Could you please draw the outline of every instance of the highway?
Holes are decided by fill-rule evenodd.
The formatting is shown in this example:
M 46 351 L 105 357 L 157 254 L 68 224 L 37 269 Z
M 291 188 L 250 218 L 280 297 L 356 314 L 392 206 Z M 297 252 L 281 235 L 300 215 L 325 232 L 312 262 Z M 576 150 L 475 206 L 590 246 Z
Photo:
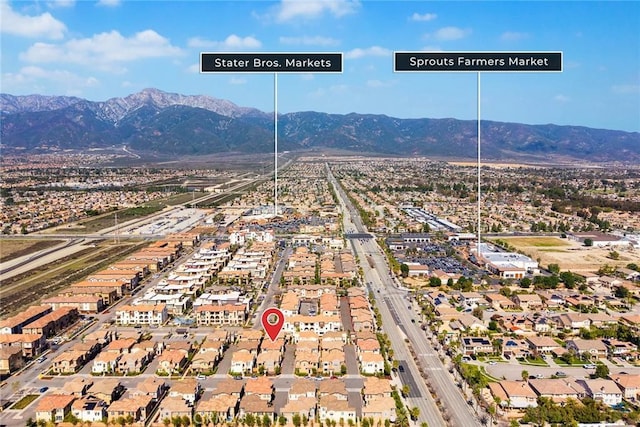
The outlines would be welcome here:
M 363 269 L 365 282 L 373 293 L 383 321 L 383 327 L 391 342 L 394 353 L 394 358 L 400 362 L 404 372 L 400 372 L 400 379 L 411 388 L 406 401 L 409 407 L 417 406 L 420 410 L 419 422 L 425 421 L 431 426 L 438 426 L 447 424 L 420 374 L 419 365 L 426 374 L 446 411 L 449 424 L 453 426 L 477 426 L 481 425 L 445 367 L 428 341 L 424 331 L 417 324 L 412 322 L 416 315 L 411 308 L 408 291 L 400 287 L 391 273 L 385 255 L 374 239 L 351 239 L 352 247 Z M 333 176 L 327 166 L 328 179 L 335 189 L 343 212 L 344 230 L 348 232 L 366 233 L 367 229 L 363 226 L 359 215 L 346 196 L 343 190 Z M 417 356 L 417 360 L 412 356 L 404 338 L 409 340 Z M 370 263 L 366 258 L 371 256 Z

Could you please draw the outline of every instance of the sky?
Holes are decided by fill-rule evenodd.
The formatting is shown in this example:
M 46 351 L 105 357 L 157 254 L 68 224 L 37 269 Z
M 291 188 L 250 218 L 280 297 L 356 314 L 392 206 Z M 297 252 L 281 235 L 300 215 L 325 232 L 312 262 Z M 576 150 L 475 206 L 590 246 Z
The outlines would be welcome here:
M 481 119 L 517 123 L 572 125 L 640 132 L 640 2 L 590 1 L 369 1 L 365 0 L 197 1 L 52 0 L 22 1 L 0 0 L 1 61 L 0 88 L 2 93 L 76 96 L 98 102 L 152 88 L 187 95 L 208 95 L 267 112 L 316 111 L 330 113 L 382 114 L 400 118 L 450 118 L 477 120 L 477 97 L 480 92 Z M 481 73 L 479 89 L 477 73 L 393 73 L 393 51 L 563 51 L 563 73 Z M 277 94 L 273 74 L 199 74 L 200 52 L 341 52 L 345 56 L 342 74 L 277 74 Z

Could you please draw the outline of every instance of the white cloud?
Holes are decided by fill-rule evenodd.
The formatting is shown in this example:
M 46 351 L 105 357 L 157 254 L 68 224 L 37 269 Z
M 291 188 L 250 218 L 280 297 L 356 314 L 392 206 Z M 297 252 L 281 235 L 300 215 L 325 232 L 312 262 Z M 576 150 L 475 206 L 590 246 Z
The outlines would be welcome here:
M 77 1 L 73 0 L 50 0 L 48 1 L 47 2 L 47 6 L 51 8 L 58 8 L 73 7 Z
M 621 94 L 640 94 L 640 85 L 636 84 L 626 84 L 624 85 L 616 85 L 612 86 L 612 90 L 614 93 Z
M 391 56 L 391 51 L 385 48 L 377 46 L 373 46 L 368 48 L 363 49 L 361 48 L 357 48 L 345 53 L 345 59 L 356 59 L 368 56 Z
M 435 32 L 434 36 L 436 39 L 445 41 L 452 40 L 456 40 L 461 39 L 471 34 L 471 29 L 462 29 L 458 27 L 452 26 L 448 26 L 450 27 L 445 27 L 441 28 Z
M 437 15 L 433 13 L 418 14 L 420 13 L 414 12 L 409 19 L 411 21 L 425 22 L 435 20 L 437 17 Z
M 49 12 L 34 16 L 22 15 L 14 11 L 6 1 L 0 1 L 0 32 L 17 36 L 33 38 L 42 37 L 53 39 L 62 39 L 67 29 L 64 23 L 56 19 Z
M 84 77 L 65 70 L 50 70 L 35 66 L 22 67 L 17 73 L 6 73 L 2 75 L 3 86 L 8 89 L 15 88 L 25 85 L 34 85 L 41 81 L 46 81 L 60 84 L 66 87 L 77 87 L 81 88 L 92 87 L 99 85 L 99 80 L 92 76 L 88 77 Z
M 32 63 L 38 63 L 57 62 L 81 64 L 106 70 L 123 72 L 123 68 L 115 64 L 147 58 L 162 57 L 171 57 L 182 54 L 182 49 L 172 46 L 168 40 L 153 30 L 147 30 L 140 32 L 129 38 L 123 36 L 116 30 L 110 32 L 97 34 L 90 38 L 70 40 L 62 44 L 36 43 L 19 56 L 21 60 Z
M 554 96 L 554 100 L 561 103 L 565 103 L 570 101 L 570 99 L 568 96 L 561 94 L 557 94 L 559 95 Z
M 314 75 L 311 73 L 305 73 L 300 75 L 300 79 L 304 81 L 309 81 L 314 79 Z
M 283 0 L 277 8 L 275 12 L 275 18 L 277 22 L 284 22 L 302 18 L 312 19 L 321 17 L 326 12 L 338 18 L 355 12 L 360 6 L 360 2 L 357 0 Z
M 316 36 L 304 36 L 300 37 L 280 37 L 279 41 L 281 44 L 290 45 L 300 45 L 323 46 L 334 46 L 340 44 L 339 40 L 328 37 Z
M 241 85 L 246 84 L 247 80 L 242 78 L 235 77 L 231 77 L 229 80 L 229 84 L 236 85 Z
M 507 31 L 503 33 L 502 33 L 500 37 L 501 40 L 510 42 L 513 41 L 519 41 L 525 39 L 529 37 L 529 33 L 511 31 Z
M 99 0 L 97 4 L 98 6 L 111 7 L 116 7 L 120 5 L 121 4 L 121 0 Z
M 242 37 L 232 34 L 222 41 L 209 40 L 198 37 L 190 38 L 187 45 L 192 48 L 205 48 L 223 50 L 231 50 L 254 49 L 259 48 L 263 45 L 259 40 L 251 36 Z
M 395 85 L 395 81 L 383 81 L 375 79 L 371 79 L 366 82 L 366 86 L 373 88 L 379 88 L 390 87 Z
M 431 52 L 440 52 L 444 50 L 439 46 L 427 45 L 429 46 L 424 46 L 422 49 L 422 51 Z

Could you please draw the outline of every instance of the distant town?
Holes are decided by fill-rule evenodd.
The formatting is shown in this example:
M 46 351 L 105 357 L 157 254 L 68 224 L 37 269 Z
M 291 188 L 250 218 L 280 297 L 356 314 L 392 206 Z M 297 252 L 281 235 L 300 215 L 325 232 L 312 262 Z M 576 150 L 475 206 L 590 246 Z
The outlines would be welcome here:
M 167 165 L 126 165 L 127 154 L 86 153 L 3 157 L 0 187 L 0 276 L 2 295 L 0 310 L 0 426 L 56 425 L 374 427 L 406 426 L 637 425 L 640 416 L 640 167 L 487 163 L 478 170 L 475 163 L 413 158 L 344 156 L 316 153 L 282 153 L 275 183 L 272 165 L 238 164 L 226 168 Z M 274 341 L 265 333 L 260 315 L 275 306 L 285 315 L 282 329 Z

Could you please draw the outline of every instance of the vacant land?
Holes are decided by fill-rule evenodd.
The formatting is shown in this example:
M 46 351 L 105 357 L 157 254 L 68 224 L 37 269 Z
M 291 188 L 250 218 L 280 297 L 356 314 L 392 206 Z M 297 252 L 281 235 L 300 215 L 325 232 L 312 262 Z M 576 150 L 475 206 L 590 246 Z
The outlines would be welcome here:
M 31 254 L 47 248 L 49 248 L 61 243 L 61 240 L 47 240 L 25 239 L 2 239 L 0 242 L 0 262 L 5 262 L 22 256 Z
M 116 212 L 111 212 L 77 222 L 77 223 L 68 225 L 64 230 L 66 232 L 89 233 L 95 233 L 109 227 L 113 227 L 118 224 L 135 219 L 141 219 L 151 215 L 160 211 L 167 206 L 161 201 L 155 201 L 146 205 L 126 209 L 117 211 L 117 224 L 116 221 Z
M 585 247 L 579 243 L 555 237 L 501 237 L 500 239 L 516 249 L 539 261 L 542 267 L 546 267 L 550 264 L 558 264 L 561 270 L 569 270 L 575 272 L 594 272 L 604 265 L 624 267 L 631 262 L 637 262 L 640 257 L 640 253 L 623 248 L 614 249 L 619 253 L 619 260 L 613 260 L 609 255 L 612 249 L 606 248 Z
M 106 267 L 110 264 L 147 245 L 147 242 L 126 242 L 115 245 L 105 241 L 95 247 L 91 247 L 71 255 L 3 281 L 2 292 L 2 305 L 0 305 L 0 316 L 4 317 L 20 311 L 37 301 L 52 295 L 75 282 L 80 281 L 93 273 Z

